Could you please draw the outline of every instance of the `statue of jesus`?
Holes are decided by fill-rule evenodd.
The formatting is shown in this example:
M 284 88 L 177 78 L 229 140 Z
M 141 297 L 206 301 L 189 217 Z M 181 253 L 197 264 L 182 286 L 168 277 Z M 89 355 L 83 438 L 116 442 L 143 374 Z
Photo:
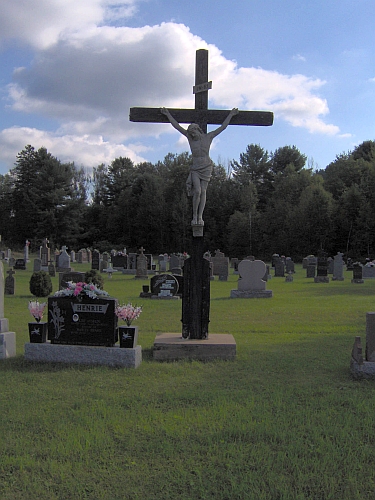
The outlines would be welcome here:
M 187 138 L 191 149 L 193 164 L 186 182 L 187 186 L 188 195 L 193 197 L 193 214 L 192 225 L 204 225 L 203 218 L 203 213 L 206 202 L 206 193 L 208 184 L 212 173 L 213 163 L 209 155 L 209 150 L 213 139 L 224 130 L 226 129 L 229 124 L 232 117 L 239 113 L 237 108 L 232 109 L 220 127 L 208 133 L 204 133 L 200 127 L 194 123 L 189 125 L 187 129 L 183 128 L 173 117 L 167 108 L 161 108 L 161 112 L 166 116 L 174 128 Z

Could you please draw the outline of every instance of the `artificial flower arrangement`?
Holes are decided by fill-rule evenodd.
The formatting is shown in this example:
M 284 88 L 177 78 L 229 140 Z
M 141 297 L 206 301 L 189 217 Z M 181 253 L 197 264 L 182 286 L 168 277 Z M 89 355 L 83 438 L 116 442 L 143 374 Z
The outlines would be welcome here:
M 31 314 L 34 317 L 35 321 L 39 323 L 43 318 L 44 311 L 46 304 L 47 303 L 40 303 L 36 300 L 37 301 L 29 301 L 29 303 L 28 307 Z
M 115 312 L 116 316 L 120 319 L 126 322 L 127 326 L 130 326 L 133 320 L 136 320 L 140 315 L 142 311 L 142 307 L 140 306 L 134 306 L 130 303 L 126 304 L 128 305 L 120 305 L 116 307 Z
M 58 291 L 53 295 L 56 297 L 72 297 L 81 298 L 87 296 L 93 299 L 97 299 L 107 297 L 109 296 L 108 292 L 102 290 L 92 283 L 80 282 L 76 283 L 69 281 L 67 287 Z

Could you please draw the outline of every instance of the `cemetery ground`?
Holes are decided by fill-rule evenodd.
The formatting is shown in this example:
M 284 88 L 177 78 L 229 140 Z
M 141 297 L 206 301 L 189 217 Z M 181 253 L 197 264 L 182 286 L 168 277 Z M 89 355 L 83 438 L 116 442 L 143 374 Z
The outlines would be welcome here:
M 350 357 L 355 336 L 360 334 L 364 345 L 366 312 L 375 311 L 375 280 L 366 280 L 364 284 L 351 284 L 352 272 L 344 272 L 345 281 L 316 285 L 299 264 L 292 283 L 273 277 L 266 287 L 274 292 L 272 299 L 229 299 L 230 290 L 236 288 L 238 276 L 230 274 L 228 282 L 211 281 L 211 333 L 232 333 L 237 343 L 236 361 L 184 362 L 153 362 L 151 350 L 156 333 L 181 331 L 181 301 L 140 299 L 139 294 L 145 281 L 117 273 L 105 281 L 104 289 L 121 301 L 144 306 L 138 322 L 144 362 L 136 369 L 131 369 L 27 362 L 23 357 L 24 343 L 28 341 L 27 324 L 32 319 L 26 307 L 31 297 L 28 286 L 33 266 L 29 263 L 29 270 L 16 272 L 16 296 L 5 296 L 5 315 L 17 337 L 17 356 L 0 362 L 0 402 L 2 427 L 0 437 L 0 496 L 2 500 L 25 499 L 106 499 L 229 499 L 299 499 L 373 499 L 375 495 L 375 382 L 352 380 L 349 369 Z M 89 270 L 89 265 L 73 263 L 74 270 Z M 58 277 L 52 279 L 56 292 Z

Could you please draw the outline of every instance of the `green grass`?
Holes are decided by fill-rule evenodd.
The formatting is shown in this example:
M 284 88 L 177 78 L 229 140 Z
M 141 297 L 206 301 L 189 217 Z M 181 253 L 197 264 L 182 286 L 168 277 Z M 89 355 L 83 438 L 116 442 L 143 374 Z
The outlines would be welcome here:
M 211 282 L 211 333 L 232 333 L 237 341 L 237 356 L 234 362 L 215 361 L 209 362 L 186 361 L 159 363 L 153 361 L 151 351 L 155 335 L 162 332 L 181 332 L 181 302 L 139 299 L 143 282 L 118 273 L 105 281 L 105 289 L 120 300 L 144 305 L 138 322 L 144 362 L 136 370 L 70 365 L 30 363 L 23 359 L 24 343 L 28 341 L 27 324 L 31 319 L 27 308 L 31 271 L 16 271 L 16 296 L 5 296 L 5 314 L 17 336 L 17 357 L 0 362 L 0 397 L 1 419 L 0 446 L 0 500 L 21 499 L 193 499 L 255 499 L 321 499 L 375 499 L 375 423 L 374 408 L 375 382 L 352 380 L 349 369 L 350 355 L 355 335 L 361 335 L 364 344 L 366 311 L 374 311 L 375 281 L 368 280 L 362 285 L 350 283 L 351 273 L 345 273 L 345 281 L 316 285 L 299 265 L 293 284 L 275 277 L 267 283 L 274 296 L 270 299 L 230 299 L 230 290 L 236 287 L 237 276 L 231 275 L 229 282 Z M 75 264 L 75 270 L 86 270 L 89 266 Z M 59 287 L 54 277 L 54 292 Z

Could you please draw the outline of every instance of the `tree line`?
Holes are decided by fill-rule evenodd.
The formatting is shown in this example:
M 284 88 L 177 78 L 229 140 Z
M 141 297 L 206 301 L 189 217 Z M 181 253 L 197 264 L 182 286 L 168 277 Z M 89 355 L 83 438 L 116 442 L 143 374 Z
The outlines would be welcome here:
M 248 145 L 245 152 L 227 166 L 215 165 L 209 186 L 205 211 L 205 247 L 213 252 L 218 248 L 228 256 L 242 258 L 251 254 L 267 260 L 275 252 L 300 260 L 305 256 L 323 249 L 333 256 L 338 250 L 351 258 L 375 257 L 375 141 L 365 141 L 350 152 L 339 154 L 324 170 L 315 170 L 307 164 L 307 157 L 294 146 L 281 147 L 270 153 L 257 144 Z M 101 251 L 113 248 L 135 250 L 142 246 L 150 253 L 190 251 L 192 200 L 187 197 L 185 185 L 192 161 L 190 153 L 175 154 L 169 153 L 161 162 L 135 164 L 128 158 L 121 157 L 114 159 L 110 165 L 99 164 L 91 174 L 72 163 L 63 163 L 42 147 L 37 150 L 29 144 L 17 156 L 14 168 L 0 178 L 0 228 L 3 244 L 15 248 L 22 248 L 26 240 L 30 241 L 32 250 L 37 250 L 46 236 L 52 248 L 60 248 L 64 245 L 71 249 L 96 248 Z

